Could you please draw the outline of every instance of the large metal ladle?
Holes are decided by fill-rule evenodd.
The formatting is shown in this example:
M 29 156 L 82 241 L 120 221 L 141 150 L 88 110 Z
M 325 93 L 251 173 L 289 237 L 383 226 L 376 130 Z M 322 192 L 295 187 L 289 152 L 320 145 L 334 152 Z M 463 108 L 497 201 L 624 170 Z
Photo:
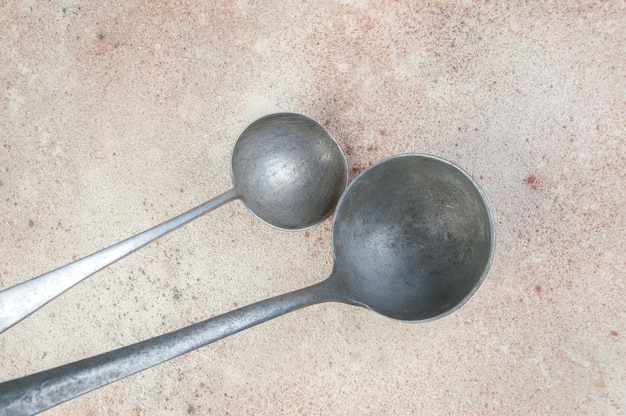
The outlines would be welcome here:
M 449 162 L 433 156 L 413 154 L 398 156 L 382 161 L 363 172 L 349 187 L 339 202 L 333 224 L 333 241 L 335 266 L 329 278 L 310 287 L 261 301 L 185 328 L 97 356 L 0 384 L 0 408 L 4 408 L 7 415 L 24 415 L 40 411 L 250 327 L 303 307 L 322 302 L 334 301 L 363 306 L 388 317 L 408 321 L 427 321 L 441 317 L 457 309 L 471 297 L 486 276 L 494 253 L 495 241 L 494 223 L 486 197 L 468 174 Z
M 0 333 L 9 328 L 84 279 L 147 244 L 230 201 L 240 198 L 249 209 L 260 219 L 270 225 L 283 230 L 302 230 L 318 224 L 332 213 L 347 184 L 348 177 L 347 162 L 337 143 L 325 129 L 315 121 L 303 115 L 292 113 L 278 113 L 268 115 L 253 122 L 239 136 L 231 155 L 231 172 L 234 188 L 189 211 L 137 235 L 69 264 L 4 290 L 0 292 Z

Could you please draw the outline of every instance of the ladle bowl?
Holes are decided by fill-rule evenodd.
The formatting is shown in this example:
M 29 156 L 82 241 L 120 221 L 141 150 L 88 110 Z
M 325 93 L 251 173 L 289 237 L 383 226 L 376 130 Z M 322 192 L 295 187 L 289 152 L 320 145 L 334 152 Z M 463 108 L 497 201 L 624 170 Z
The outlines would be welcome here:
M 333 231 L 333 243 L 335 258 L 335 270 L 355 302 L 391 318 L 412 321 L 427 321 L 443 316 L 460 307 L 476 290 L 486 275 L 494 250 L 495 231 L 491 212 L 484 194 L 468 174 L 448 161 L 433 156 L 412 154 L 397 156 L 386 160 L 365 171 L 350 187 L 337 209 Z
M 494 253 L 495 241 L 494 222 L 486 197 L 469 175 L 450 162 L 430 155 L 411 154 L 393 157 L 376 164 L 360 174 L 348 188 L 339 202 L 333 224 L 333 242 L 335 266 L 329 278 L 312 286 L 255 303 L 176 331 L 86 359 L 0 384 L 0 406 L 19 415 L 40 411 L 250 327 L 303 307 L 322 302 L 334 301 L 363 306 L 390 318 L 418 322 L 439 318 L 459 308 L 472 296 L 486 276 Z
M 339 147 L 329 133 L 317 122 L 307 117 L 292 113 L 279 113 L 266 116 L 250 124 L 240 135 L 233 149 L 231 159 L 231 173 L 234 187 L 247 207 L 259 218 L 270 225 L 283 230 L 301 230 L 312 227 L 327 218 L 334 210 L 347 184 L 347 163 Z
M 9 288 L 0 291 L 0 333 L 9 328 L 89 276 L 149 243 L 230 201 L 240 198 L 253 214 L 268 224 L 279 229 L 291 231 L 308 229 L 326 219 L 333 211 L 348 181 L 347 161 L 335 140 L 320 124 L 308 117 L 294 113 L 276 113 L 260 118 L 243 130 L 236 143 L 231 155 L 231 174 L 234 185 L 232 189 L 180 215 L 152 228 L 76 261 Z

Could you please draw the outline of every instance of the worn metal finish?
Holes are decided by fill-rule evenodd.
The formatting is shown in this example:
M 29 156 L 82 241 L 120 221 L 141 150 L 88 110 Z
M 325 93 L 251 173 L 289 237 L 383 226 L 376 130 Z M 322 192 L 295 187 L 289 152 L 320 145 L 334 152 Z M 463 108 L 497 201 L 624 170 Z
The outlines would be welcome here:
M 331 214 L 347 184 L 348 175 L 347 162 L 336 141 L 320 124 L 306 116 L 293 113 L 275 113 L 255 121 L 242 132 L 234 147 L 231 159 L 231 172 L 234 185 L 233 189 L 189 211 L 137 235 L 67 265 L 0 292 L 0 333 L 23 319 L 84 279 L 147 244 L 230 201 L 240 198 L 255 215 L 269 225 L 285 230 L 302 230 L 316 225 Z
M 347 184 L 347 163 L 340 149 L 331 136 L 320 124 L 306 117 L 287 113 L 271 115 L 260 119 L 248 126 L 240 136 L 233 149 L 231 171 L 235 188 L 239 190 L 244 202 L 256 216 L 270 225 L 285 230 L 301 230 L 317 224 L 329 216 L 334 210 Z
M 360 303 L 379 313 L 392 318 L 411 321 L 427 321 L 441 317 L 455 310 L 468 300 L 481 283 L 488 271 L 495 246 L 495 231 L 493 218 L 485 195 L 470 176 L 452 163 L 437 157 L 425 155 L 401 155 L 384 161 L 367 171 L 349 187 L 349 194 L 341 201 L 336 213 L 333 235 L 336 270 L 342 277 L 348 293 Z
M 337 301 L 366 307 L 391 318 L 412 321 L 424 321 L 439 318 L 457 309 L 471 297 L 486 276 L 494 253 L 495 243 L 494 223 L 486 197 L 469 175 L 448 161 L 428 155 L 412 154 L 398 156 L 385 160 L 363 172 L 348 188 L 339 203 L 333 225 L 334 269 L 329 278 L 310 287 L 259 302 L 182 329 L 126 347 L 53 369 L 0 384 L 0 406 L 9 415 L 25 415 L 40 411 L 250 327 L 303 307 L 322 302 Z

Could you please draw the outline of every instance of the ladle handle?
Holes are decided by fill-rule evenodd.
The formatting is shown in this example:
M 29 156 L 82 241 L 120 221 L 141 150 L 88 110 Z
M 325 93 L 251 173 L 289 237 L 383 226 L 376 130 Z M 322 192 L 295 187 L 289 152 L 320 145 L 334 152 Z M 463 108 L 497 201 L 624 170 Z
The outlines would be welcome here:
M 102 250 L 59 268 L 9 288 L 0 291 L 0 334 L 49 302 L 84 279 L 136 250 L 170 232 L 195 219 L 240 196 L 236 189 L 232 189 L 191 210 L 152 228 Z
M 0 384 L 0 410 L 4 411 L 3 415 L 28 415 L 39 412 L 103 386 L 126 377 L 263 322 L 303 307 L 333 299 L 332 290 L 327 280 L 313 286 L 258 302 L 190 326 L 125 347 L 38 373 L 9 381 Z

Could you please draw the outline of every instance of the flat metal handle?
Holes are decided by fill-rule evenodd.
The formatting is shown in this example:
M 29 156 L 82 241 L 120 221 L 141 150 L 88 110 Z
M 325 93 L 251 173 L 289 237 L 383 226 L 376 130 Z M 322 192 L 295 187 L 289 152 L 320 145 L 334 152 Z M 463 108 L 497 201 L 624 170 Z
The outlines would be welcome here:
M 59 268 L 9 288 L 0 291 L 0 334 L 84 279 L 149 243 L 224 204 L 240 197 L 240 195 L 236 189 L 232 189 L 191 210 L 152 228 L 102 250 Z

